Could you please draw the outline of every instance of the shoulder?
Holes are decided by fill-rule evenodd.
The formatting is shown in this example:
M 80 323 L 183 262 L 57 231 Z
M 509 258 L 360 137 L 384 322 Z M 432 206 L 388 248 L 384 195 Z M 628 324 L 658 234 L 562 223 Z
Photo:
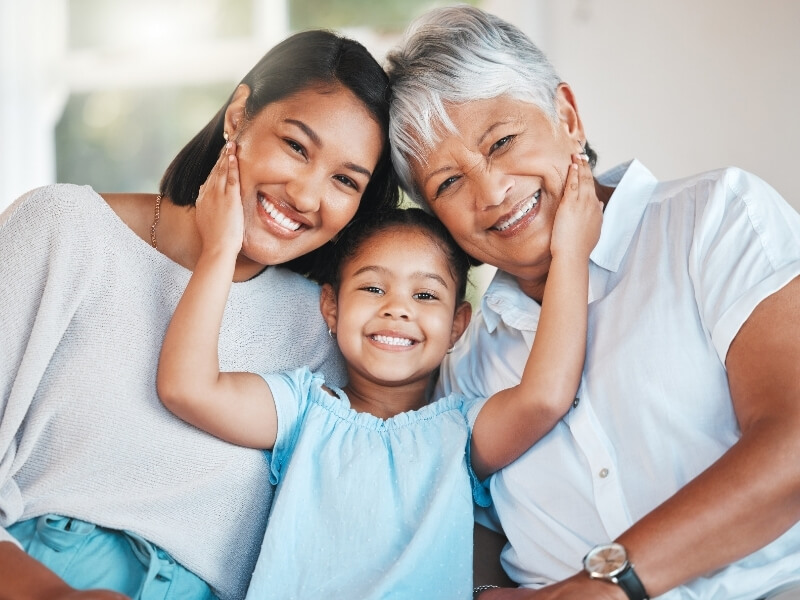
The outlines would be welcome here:
M 36 254 L 38 248 L 49 254 L 55 252 L 69 255 L 70 249 L 86 252 L 106 238 L 109 215 L 113 214 L 107 204 L 91 187 L 68 184 L 55 184 L 32 190 L 20 197 L 0 215 L 0 233 L 5 240 L 13 240 L 13 245 L 30 254 Z
M 320 286 L 304 276 L 283 267 L 278 266 L 269 268 L 263 273 L 263 283 L 268 287 L 271 296 L 278 299 L 286 314 L 297 314 L 308 320 L 304 324 L 307 328 L 312 326 L 309 315 L 319 316 Z M 324 323 L 320 317 L 313 324 L 321 327 Z
M 91 213 L 100 205 L 105 203 L 101 197 L 89 186 L 81 186 L 70 184 L 53 184 L 31 190 L 22 195 L 5 210 L 0 218 L 0 228 L 13 221 L 24 220 L 32 226 L 40 226 L 52 223 L 57 224 L 66 219 L 75 219 Z
M 270 274 L 271 284 L 273 285 L 292 290 L 300 296 L 309 296 L 318 299 L 319 297 L 321 286 L 304 276 L 284 267 L 278 266 L 267 270 Z
M 707 247 L 716 236 L 727 234 L 743 236 L 740 244 L 747 238 L 757 237 L 766 243 L 768 236 L 795 238 L 800 230 L 800 216 L 773 187 L 756 175 L 736 167 L 726 167 L 671 181 L 659 182 L 646 213 L 647 223 L 672 223 L 670 232 L 674 233 L 679 221 L 682 232 L 693 231 L 693 236 L 702 247 Z
M 700 204 L 728 204 L 751 199 L 757 199 L 763 203 L 788 204 L 775 189 L 757 175 L 737 167 L 726 167 L 696 174 L 688 177 L 662 182 L 658 186 L 656 196 L 658 200 L 671 200 L 693 198 Z
M 306 366 L 296 368 L 274 373 L 264 373 L 260 375 L 267 383 L 273 392 L 273 395 L 278 396 L 277 388 L 278 389 L 288 392 L 293 396 L 300 395 L 307 396 L 310 390 L 319 390 L 323 392 L 326 389 L 324 376 L 320 373 L 315 372 Z

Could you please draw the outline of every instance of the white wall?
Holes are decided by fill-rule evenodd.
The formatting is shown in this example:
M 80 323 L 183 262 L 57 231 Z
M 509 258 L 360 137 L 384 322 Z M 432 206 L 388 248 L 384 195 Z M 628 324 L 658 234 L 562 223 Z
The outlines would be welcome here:
M 659 0 L 529 0 L 523 4 L 509 0 L 490 0 L 485 7 L 517 24 L 537 42 L 552 60 L 563 79 L 573 86 L 590 143 L 600 155 L 599 170 L 634 157 L 641 159 L 659 178 L 671 178 L 733 164 L 753 172 L 771 183 L 799 211 L 800 195 L 795 177 L 800 139 L 800 118 L 797 112 L 800 101 L 800 3 L 792 0 Z

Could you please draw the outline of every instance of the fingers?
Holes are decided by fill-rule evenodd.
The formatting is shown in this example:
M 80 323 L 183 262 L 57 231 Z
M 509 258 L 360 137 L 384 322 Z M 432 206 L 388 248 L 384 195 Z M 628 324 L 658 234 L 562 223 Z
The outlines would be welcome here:
M 585 202 L 596 200 L 596 196 L 593 175 L 585 155 L 577 154 L 572 156 L 572 162 L 569 167 L 562 202 L 567 201 L 581 201 Z
M 197 203 L 199 204 L 204 197 L 208 195 L 215 194 L 219 197 L 225 197 L 226 193 L 230 191 L 238 195 L 239 189 L 239 179 L 238 162 L 236 156 L 236 146 L 235 142 L 229 141 L 224 145 L 216 162 L 212 168 L 205 182 L 201 185 L 198 196 Z
M 562 199 L 557 209 L 551 236 L 551 253 L 575 257 L 581 260 L 587 258 L 598 240 L 602 221 L 602 205 L 597 197 L 594 179 L 588 162 L 579 155 L 574 155 L 567 172 Z
M 226 186 L 232 189 L 229 191 L 235 191 L 238 196 L 240 179 L 239 178 L 238 161 L 236 154 L 236 144 L 231 141 L 226 143 L 225 150 L 226 150 L 225 173 L 225 178 Z

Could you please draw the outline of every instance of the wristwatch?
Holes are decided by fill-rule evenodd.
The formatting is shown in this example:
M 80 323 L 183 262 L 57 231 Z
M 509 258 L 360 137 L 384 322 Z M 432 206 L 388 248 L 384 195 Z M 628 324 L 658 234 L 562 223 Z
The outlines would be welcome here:
M 602 580 L 618 585 L 626 594 L 630 600 L 650 600 L 644 586 L 634 570 L 633 564 L 628 560 L 627 551 L 621 544 L 613 542 L 596 546 L 589 551 L 583 560 L 584 569 L 590 578 Z

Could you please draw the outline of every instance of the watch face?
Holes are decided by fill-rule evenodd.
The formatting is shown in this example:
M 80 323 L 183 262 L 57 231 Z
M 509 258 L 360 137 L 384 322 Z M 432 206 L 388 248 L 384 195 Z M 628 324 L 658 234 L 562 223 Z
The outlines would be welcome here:
M 608 578 L 613 577 L 620 573 L 628 564 L 625 548 L 621 544 L 615 543 L 611 543 L 593 548 L 586 556 L 584 560 L 584 565 L 586 570 L 592 577 L 601 578 Z

